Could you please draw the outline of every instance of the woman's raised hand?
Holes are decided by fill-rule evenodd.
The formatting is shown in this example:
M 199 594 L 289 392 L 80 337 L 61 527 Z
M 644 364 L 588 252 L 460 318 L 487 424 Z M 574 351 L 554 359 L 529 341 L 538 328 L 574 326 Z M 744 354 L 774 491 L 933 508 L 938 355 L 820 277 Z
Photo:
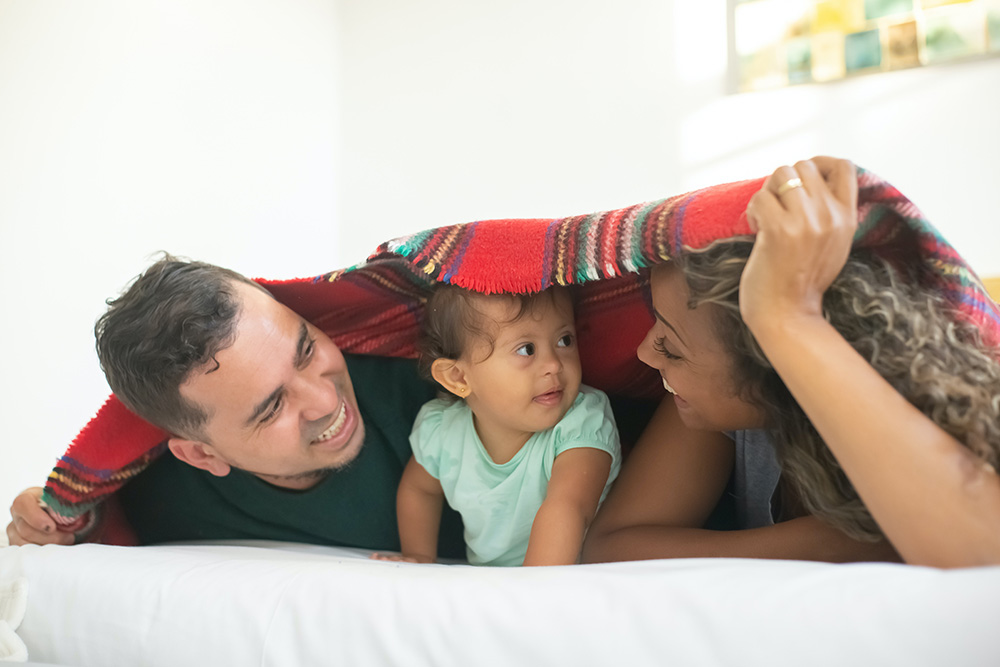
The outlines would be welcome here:
M 857 180 L 854 165 L 849 161 L 826 157 L 818 157 L 777 169 L 752 198 L 747 208 L 748 223 L 758 236 L 741 279 L 740 292 L 741 315 L 752 331 L 757 324 L 779 321 L 786 317 L 822 315 L 822 295 L 845 264 L 857 226 Z

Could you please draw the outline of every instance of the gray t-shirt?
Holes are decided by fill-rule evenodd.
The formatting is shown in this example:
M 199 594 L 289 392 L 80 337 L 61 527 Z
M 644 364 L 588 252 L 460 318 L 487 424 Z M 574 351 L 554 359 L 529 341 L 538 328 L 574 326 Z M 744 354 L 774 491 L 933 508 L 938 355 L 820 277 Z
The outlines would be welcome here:
M 735 452 L 733 479 L 733 487 L 738 522 L 741 529 L 753 528 L 773 525 L 772 501 L 780 475 L 780 469 L 771 438 L 766 430 L 743 430 L 725 433 L 734 440 Z

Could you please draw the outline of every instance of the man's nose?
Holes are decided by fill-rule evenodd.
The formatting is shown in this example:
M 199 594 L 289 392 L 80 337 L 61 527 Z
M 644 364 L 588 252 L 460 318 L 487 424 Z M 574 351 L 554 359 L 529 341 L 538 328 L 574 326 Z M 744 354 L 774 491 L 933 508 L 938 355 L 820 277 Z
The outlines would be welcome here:
M 295 390 L 301 405 L 300 414 L 302 419 L 311 422 L 327 418 L 337 410 L 340 400 L 334 384 L 321 376 L 317 376 L 299 378 L 296 384 Z

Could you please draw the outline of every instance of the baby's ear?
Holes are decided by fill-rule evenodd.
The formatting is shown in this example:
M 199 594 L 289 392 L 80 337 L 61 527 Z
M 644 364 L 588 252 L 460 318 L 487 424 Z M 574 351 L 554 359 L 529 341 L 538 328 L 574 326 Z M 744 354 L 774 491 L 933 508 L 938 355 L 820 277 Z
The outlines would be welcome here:
M 434 379 L 447 390 L 456 396 L 463 398 L 468 394 L 469 389 L 466 380 L 464 371 L 459 363 L 455 359 L 440 358 L 433 361 L 431 367 L 431 374 Z

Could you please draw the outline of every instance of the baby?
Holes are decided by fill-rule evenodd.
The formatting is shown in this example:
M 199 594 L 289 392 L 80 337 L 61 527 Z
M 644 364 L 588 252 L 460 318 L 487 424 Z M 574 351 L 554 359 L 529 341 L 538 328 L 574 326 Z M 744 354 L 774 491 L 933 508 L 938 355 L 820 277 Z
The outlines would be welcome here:
M 447 285 L 438 287 L 427 304 L 420 366 L 454 397 L 434 399 L 423 406 L 410 435 L 413 455 L 405 470 L 397 493 L 397 508 L 402 556 L 378 555 L 374 558 L 434 563 L 443 499 L 463 516 L 468 561 L 473 564 L 502 566 L 576 564 L 586 530 L 619 470 L 621 458 L 619 438 L 606 394 L 581 384 L 581 368 L 576 339 L 572 301 L 568 289 L 555 287 L 533 295 L 484 295 Z

